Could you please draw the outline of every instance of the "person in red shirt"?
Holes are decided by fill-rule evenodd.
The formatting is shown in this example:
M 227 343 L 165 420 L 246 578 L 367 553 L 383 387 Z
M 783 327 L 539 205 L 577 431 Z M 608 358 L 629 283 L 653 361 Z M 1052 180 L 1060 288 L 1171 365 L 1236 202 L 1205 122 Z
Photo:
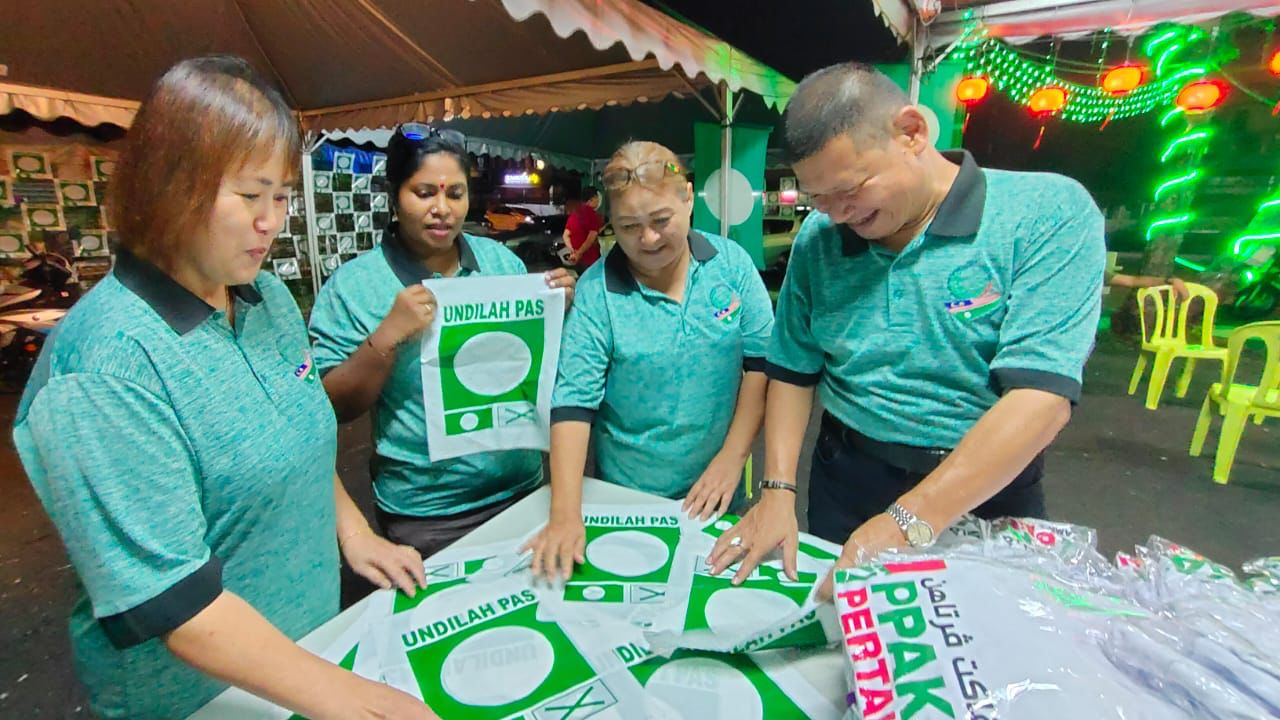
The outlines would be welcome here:
M 604 219 L 596 212 L 602 201 L 596 188 L 588 188 L 584 190 L 580 205 L 567 220 L 564 233 L 564 240 L 571 249 L 570 262 L 575 265 L 579 273 L 585 272 L 591 265 L 600 259 L 600 249 L 597 241 L 599 231 L 604 227 Z

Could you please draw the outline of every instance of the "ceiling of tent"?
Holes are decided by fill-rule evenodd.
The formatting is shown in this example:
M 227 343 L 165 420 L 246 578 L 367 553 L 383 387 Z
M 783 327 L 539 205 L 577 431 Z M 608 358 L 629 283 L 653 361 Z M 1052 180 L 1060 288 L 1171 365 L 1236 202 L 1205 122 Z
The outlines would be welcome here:
M 38 95 L 80 94 L 80 105 L 65 102 L 42 111 L 72 113 L 91 104 L 84 96 L 105 96 L 119 117 L 121 101 L 138 101 L 162 72 L 180 58 L 215 52 L 242 55 L 282 87 L 289 102 L 301 112 L 304 124 L 313 129 L 376 127 L 413 119 L 432 121 L 447 117 L 497 117 L 659 100 L 672 94 L 685 95 L 719 82 L 760 95 L 769 106 L 782 107 L 794 86 L 791 81 L 726 44 L 634 0 L 408 0 L 137 0 L 127 3 L 28 3 L 0 47 L 0 64 L 8 65 L 7 83 L 51 89 Z M 0 109 L 4 109 L 6 90 L 0 87 Z
M 1159 22 L 1173 22 L 1194 24 L 1208 21 L 1231 12 L 1247 12 L 1261 16 L 1280 15 L 1280 3 L 1276 0 L 940 0 L 941 13 L 926 26 L 920 38 L 931 47 L 939 48 L 958 38 L 969 21 L 969 13 L 984 24 L 990 35 L 1017 44 L 1048 36 L 1064 38 L 1082 37 L 1106 28 L 1123 35 L 1139 34 Z M 880 9 L 882 19 L 903 41 L 912 42 L 910 17 L 931 4 L 928 0 L 873 0 Z
M 468 136 L 473 152 L 481 153 L 484 142 L 493 141 L 518 144 L 526 149 L 544 153 L 550 161 L 554 154 L 570 155 L 585 160 L 607 158 L 622 144 L 629 140 L 641 138 L 663 144 L 678 154 L 693 153 L 693 122 L 717 122 L 714 116 L 698 102 L 690 99 L 668 98 L 660 101 L 623 107 L 608 107 L 595 111 L 573 111 L 505 118 L 477 119 L 457 119 L 440 125 L 458 130 Z M 781 116 L 755 97 L 746 94 L 740 101 L 735 118 L 735 126 L 747 125 L 774 128 L 769 145 L 776 145 L 781 133 Z M 391 134 L 387 128 L 373 131 L 329 133 L 330 139 L 345 139 L 360 144 L 369 143 L 384 147 Z

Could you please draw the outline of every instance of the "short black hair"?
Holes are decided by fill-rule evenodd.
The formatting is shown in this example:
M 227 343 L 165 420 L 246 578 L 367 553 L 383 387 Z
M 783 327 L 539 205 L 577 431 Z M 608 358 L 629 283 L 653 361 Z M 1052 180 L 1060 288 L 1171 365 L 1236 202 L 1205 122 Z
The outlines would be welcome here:
M 833 139 L 844 133 L 877 139 L 887 137 L 893 115 L 902 108 L 910 104 L 905 92 L 888 77 L 870 65 L 854 62 L 847 62 L 823 68 L 806 76 L 798 86 L 789 101 L 784 114 L 784 139 L 790 162 L 798 162 L 816 154 Z
M 599 196 L 599 190 L 594 187 L 587 187 L 582 190 L 580 200 L 584 203 L 588 202 Z
M 401 132 L 394 132 L 387 146 L 386 174 L 391 201 L 395 203 L 401 188 L 419 169 L 426 157 L 440 153 L 451 155 L 457 160 L 464 174 L 469 177 L 471 172 L 472 162 L 466 147 L 466 138 L 462 133 L 455 130 L 433 130 L 420 140 L 407 139 Z

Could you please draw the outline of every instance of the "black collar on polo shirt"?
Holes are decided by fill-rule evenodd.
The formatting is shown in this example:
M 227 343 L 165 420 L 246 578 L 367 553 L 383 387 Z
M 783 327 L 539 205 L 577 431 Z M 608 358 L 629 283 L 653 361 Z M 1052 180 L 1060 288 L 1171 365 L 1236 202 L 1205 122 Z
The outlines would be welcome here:
M 967 150 L 942 152 L 945 158 L 960 165 L 959 171 L 927 230 L 927 235 L 941 237 L 970 237 L 977 234 L 981 222 L 986 194 L 986 183 L 984 174 Z M 845 225 L 840 223 L 838 227 L 842 241 L 842 253 L 846 256 L 852 256 L 867 251 L 870 242 Z
M 206 320 L 214 311 L 213 307 L 187 289 L 158 267 L 122 247 L 116 249 L 116 258 L 113 273 L 120 282 L 145 302 L 179 335 L 184 335 Z M 253 284 L 231 286 L 231 291 L 234 296 L 251 305 L 256 305 L 262 301 L 262 295 Z
M 398 233 L 398 222 L 391 222 L 383 234 L 382 245 L 384 256 L 393 272 L 405 287 L 420 284 L 423 280 L 432 278 L 435 274 L 424 265 L 422 261 L 411 253 L 404 245 Z M 459 234 L 457 238 L 459 257 L 459 267 L 473 272 L 480 272 L 478 262 L 464 232 Z
M 630 268 L 624 252 L 617 245 L 605 258 L 605 286 L 608 291 L 617 294 L 625 294 L 638 290 L 638 284 Z M 708 239 L 696 230 L 689 230 L 688 241 L 692 258 L 700 262 L 706 262 L 715 257 L 718 252 Z

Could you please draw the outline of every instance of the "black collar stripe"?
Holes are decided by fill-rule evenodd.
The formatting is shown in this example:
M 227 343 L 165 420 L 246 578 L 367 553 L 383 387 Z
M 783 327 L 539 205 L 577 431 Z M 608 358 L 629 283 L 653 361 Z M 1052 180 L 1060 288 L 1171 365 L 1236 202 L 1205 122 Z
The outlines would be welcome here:
M 432 278 L 435 274 L 424 266 L 422 262 L 408 251 L 398 235 L 398 223 L 393 222 L 384 230 L 382 242 L 384 256 L 393 272 L 405 287 L 418 284 L 424 280 Z M 457 241 L 459 245 L 459 267 L 474 273 L 480 272 L 480 267 L 466 234 L 459 234 Z
M 124 248 L 118 248 L 113 273 L 119 282 L 145 302 L 179 335 L 185 334 L 204 322 L 214 311 L 213 307 L 189 291 L 161 269 L 137 256 Z M 263 298 L 255 285 L 237 285 L 231 287 L 232 294 L 246 303 L 257 306 Z
M 638 285 L 630 268 L 624 252 L 615 245 L 614 250 L 609 253 L 605 259 L 605 284 L 608 291 L 617 294 L 625 294 L 638 290 Z M 700 263 L 705 263 L 717 256 L 718 252 L 712 243 L 698 231 L 690 230 L 688 237 L 691 256 Z
M 986 196 L 986 184 L 985 175 L 967 150 L 942 152 L 945 158 L 960 165 L 958 174 L 927 230 L 929 236 L 948 237 L 970 237 L 976 235 L 980 227 Z M 842 224 L 838 226 L 842 241 L 842 254 L 849 256 L 860 254 L 868 249 L 870 243 L 847 226 Z

